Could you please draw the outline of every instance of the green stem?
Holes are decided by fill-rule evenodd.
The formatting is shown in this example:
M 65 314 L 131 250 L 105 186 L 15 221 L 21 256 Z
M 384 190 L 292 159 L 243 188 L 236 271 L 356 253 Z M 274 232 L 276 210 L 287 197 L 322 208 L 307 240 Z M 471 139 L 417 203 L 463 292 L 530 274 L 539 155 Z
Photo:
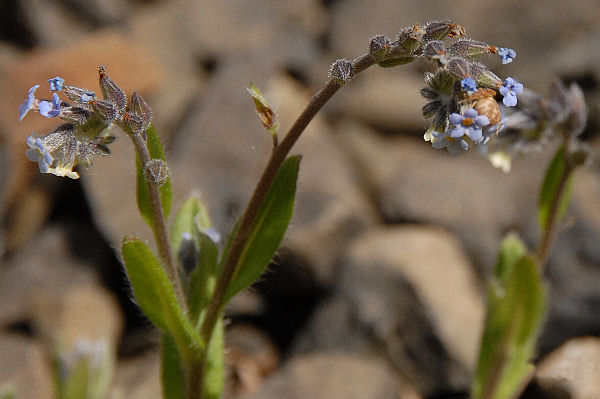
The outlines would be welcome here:
M 161 203 L 159 185 L 147 178 L 144 172 L 145 181 L 147 185 L 151 206 L 154 223 L 152 228 L 160 257 L 165 267 L 170 280 L 174 287 L 179 303 L 187 316 L 187 305 L 180 277 L 177 269 L 173 260 L 166 224 L 166 220 Z M 151 159 L 148 149 L 144 140 L 140 134 L 129 134 L 135 148 L 136 152 L 140 158 L 143 169 Z
M 279 145 L 274 147 L 268 162 L 241 219 L 238 229 L 224 263 L 222 272 L 216 285 L 214 293 L 208 306 L 201 326 L 200 333 L 208 347 L 216 323 L 225 304 L 223 302 L 227 289 L 236 272 L 237 263 L 252 229 L 258 212 L 280 166 L 309 123 L 323 106 L 342 86 L 332 78 L 326 85 L 313 96 L 304 110 L 295 122 Z M 367 54 L 355 59 L 352 64 L 355 75 L 374 64 L 375 60 L 372 56 Z
M 202 396 L 202 387 L 203 377 L 202 377 L 204 368 L 201 361 L 192 363 L 185 364 L 185 399 L 200 399 Z

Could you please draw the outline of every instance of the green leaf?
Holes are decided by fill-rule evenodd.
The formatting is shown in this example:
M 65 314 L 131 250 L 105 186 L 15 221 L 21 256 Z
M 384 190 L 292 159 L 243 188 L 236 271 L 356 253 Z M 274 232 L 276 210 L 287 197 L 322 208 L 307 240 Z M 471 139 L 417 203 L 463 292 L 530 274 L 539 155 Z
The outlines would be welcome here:
M 163 395 L 163 399 L 185 399 L 184 387 L 185 385 L 185 380 L 180 357 L 173 337 L 167 333 L 163 333 L 161 339 L 161 376 Z
M 509 399 L 519 393 L 535 368 L 529 362 L 534 353 L 536 340 L 543 321 L 546 307 L 547 295 L 534 258 L 527 255 L 521 256 L 510 265 L 510 260 L 515 258 L 522 250 L 518 242 L 507 243 L 506 239 L 502 246 L 497 269 L 502 269 L 498 280 L 491 284 L 488 294 L 487 313 L 478 363 L 472 387 L 472 395 L 474 399 Z
M 235 294 L 251 285 L 264 271 L 272 259 L 282 240 L 292 215 L 293 211 L 300 156 L 293 156 L 286 159 L 282 164 L 272 184 L 258 213 L 255 224 L 238 261 L 236 268 L 236 273 L 227 289 L 224 303 L 228 302 Z
M 144 175 L 142 162 L 136 152 L 136 167 L 137 171 L 136 188 L 138 209 L 145 222 L 153 229 L 154 221 L 151 204 L 147 184 Z M 164 153 L 161 143 L 154 126 L 151 123 L 149 127 L 146 131 L 147 146 L 151 159 L 160 159 L 165 161 Z M 169 215 L 171 207 L 171 183 L 169 177 L 165 182 L 159 186 L 159 190 L 162 208 L 166 219 Z
M 216 324 L 208 347 L 206 365 L 206 371 L 204 383 L 204 398 L 209 399 L 217 399 L 221 398 L 223 390 L 224 382 L 224 326 L 222 315 Z
M 183 311 L 179 305 L 172 285 L 168 278 L 166 273 L 150 250 L 142 241 L 132 238 L 125 238 L 122 245 L 122 250 L 125 267 L 139 307 L 152 323 L 165 332 L 171 334 L 182 357 L 187 361 L 199 356 L 204 345 L 198 333 L 193 327 L 189 319 L 184 315 Z
M 195 266 L 189 274 L 184 271 L 183 265 L 179 265 L 185 280 L 189 312 L 193 325 L 197 322 L 200 312 L 208 303 L 213 292 L 219 273 L 218 257 L 219 253 L 217 247 L 208 235 L 203 232 L 212 226 L 207 210 L 197 198 L 192 197 L 185 201 L 176 215 L 171 232 L 171 239 L 175 253 L 179 256 L 184 234 L 188 234 L 196 251 L 195 258 Z M 181 259 L 177 259 L 180 264 Z
M 550 219 L 554 202 L 563 188 L 560 184 L 565 184 L 566 186 L 560 199 L 556 216 L 557 222 L 565 215 L 569 203 L 573 179 L 573 175 L 567 166 L 566 149 L 564 145 L 558 149 L 547 170 L 541 189 L 538 204 L 538 222 L 542 231 L 546 230 Z M 565 178 L 565 174 L 569 174 L 569 176 Z M 562 183 L 566 178 L 566 182 Z

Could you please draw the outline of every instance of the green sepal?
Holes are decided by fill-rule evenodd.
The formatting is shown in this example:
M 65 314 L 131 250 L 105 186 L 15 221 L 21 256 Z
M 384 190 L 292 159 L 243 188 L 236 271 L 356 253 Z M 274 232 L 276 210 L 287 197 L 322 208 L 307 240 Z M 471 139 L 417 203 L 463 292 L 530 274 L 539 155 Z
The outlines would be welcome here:
M 136 168 L 137 172 L 136 187 L 137 204 L 140 213 L 145 222 L 152 228 L 154 227 L 154 220 L 151 203 L 146 180 L 144 174 L 144 169 L 140 158 L 136 151 Z M 165 161 L 164 152 L 159 137 L 152 123 L 146 131 L 146 143 L 151 159 L 160 159 Z M 164 183 L 160 185 L 159 190 L 162 208 L 166 219 L 168 218 L 170 212 L 172 195 L 170 178 L 168 177 Z
M 261 206 L 251 233 L 247 241 L 236 266 L 236 273 L 227 289 L 224 301 L 225 304 L 238 292 L 248 287 L 259 278 L 272 259 L 282 240 L 292 215 L 293 211 L 299 167 L 301 156 L 291 156 L 283 162 Z M 228 250 L 226 250 L 224 259 L 227 257 Z
M 202 350 L 205 346 L 200 336 L 182 310 L 177 300 L 174 289 L 166 273 L 156 258 L 147 246 L 138 239 L 126 237 L 123 241 L 122 250 L 125 267 L 138 305 L 142 311 L 150 321 L 162 330 L 172 335 L 180 354 L 186 361 L 190 361 L 200 356 Z
M 161 340 L 161 377 L 163 397 L 165 399 L 185 399 L 185 394 L 184 390 L 185 384 L 185 379 L 180 357 L 174 340 L 172 336 L 165 332 L 162 333 Z
M 509 237 L 503 241 L 494 279 L 488 289 L 487 311 L 479 358 L 472 386 L 472 398 L 506 399 L 513 398 L 521 390 L 534 369 L 530 361 L 534 354 L 536 340 L 544 318 L 547 300 L 547 293 L 534 258 L 525 254 L 525 247 L 517 237 Z
M 546 230 L 549 221 L 551 217 L 552 207 L 556 197 L 561 190 L 561 181 L 563 181 L 565 174 L 569 173 L 560 201 L 557 212 L 556 223 L 564 216 L 568 207 L 570 199 L 573 180 L 573 175 L 567 165 L 566 149 L 564 145 L 559 148 L 547 169 L 541 189 L 538 204 L 538 222 L 542 231 Z

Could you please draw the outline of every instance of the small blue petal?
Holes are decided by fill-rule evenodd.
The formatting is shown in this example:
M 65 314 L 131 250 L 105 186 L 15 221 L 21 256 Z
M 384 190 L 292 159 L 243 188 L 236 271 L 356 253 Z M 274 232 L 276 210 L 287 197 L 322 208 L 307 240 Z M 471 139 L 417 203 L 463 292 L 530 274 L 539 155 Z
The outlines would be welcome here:
M 478 116 L 478 112 L 473 108 L 468 108 L 464 113 L 464 117 L 466 118 L 470 118 L 472 119 Z
M 505 106 L 509 107 L 517 105 L 517 95 L 522 93 L 523 89 L 523 85 L 517 81 L 510 77 L 507 77 L 502 87 L 500 87 L 499 91 L 504 97 L 503 102 Z
M 464 116 L 461 115 L 457 113 L 452 113 L 449 117 L 449 119 L 450 123 L 456 125 L 460 125 L 464 119 Z
M 472 78 L 466 78 L 461 80 L 461 89 L 470 93 L 474 92 L 477 89 L 475 80 Z
M 22 121 L 26 114 L 32 109 L 34 109 L 34 104 L 36 99 L 34 94 L 39 85 L 35 84 L 37 85 L 32 86 L 28 91 L 27 97 L 24 101 L 24 102 L 20 104 L 18 110 L 19 110 L 19 114 L 20 116 L 19 121 Z
M 48 81 L 50 84 L 50 90 L 53 91 L 60 91 L 63 89 L 65 80 L 57 76 L 53 78 L 48 80 Z
M 502 65 L 503 64 L 507 64 L 512 62 L 516 56 L 516 51 L 512 49 L 508 48 L 499 48 L 497 52 L 497 53 L 501 58 Z
M 60 104 L 61 102 L 59 96 L 55 93 L 53 93 L 53 98 L 52 102 L 46 101 L 47 100 L 40 101 L 39 106 L 38 104 L 38 109 L 41 115 L 50 118 L 58 116 L 60 113 Z

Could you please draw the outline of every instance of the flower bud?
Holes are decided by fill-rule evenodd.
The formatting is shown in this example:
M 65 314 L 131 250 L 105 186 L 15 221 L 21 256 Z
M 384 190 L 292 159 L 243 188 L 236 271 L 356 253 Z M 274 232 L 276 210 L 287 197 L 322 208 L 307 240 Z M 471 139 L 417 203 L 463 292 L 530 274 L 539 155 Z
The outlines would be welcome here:
M 472 62 L 470 65 L 472 75 L 475 80 L 480 87 L 491 88 L 496 89 L 502 86 L 502 81 L 499 77 L 489 70 L 483 64 Z
M 441 67 L 447 65 L 448 61 L 446 52 L 446 48 L 443 42 L 438 40 L 428 42 L 423 51 L 424 55 L 431 60 L 437 62 Z
M 385 56 L 388 52 L 390 48 L 390 39 L 383 35 L 379 35 L 381 36 L 376 36 L 371 39 L 369 47 L 369 53 L 376 58 L 380 58 Z
M 473 58 L 491 53 L 491 47 L 487 43 L 470 39 L 460 39 L 450 46 L 449 51 L 452 55 L 469 58 Z
M 457 77 L 461 79 L 466 78 L 471 76 L 471 66 L 467 60 L 461 57 L 453 57 L 448 60 L 447 66 L 447 70 L 452 74 Z
M 353 67 L 351 62 L 345 59 L 338 59 L 332 64 L 330 68 L 329 73 L 330 78 L 334 79 L 340 86 L 346 83 L 354 76 L 354 72 Z
M 587 109 L 583 93 L 580 87 L 576 84 L 572 84 L 569 89 L 568 96 L 570 112 L 566 122 L 569 132 L 571 136 L 577 136 L 581 134 L 585 128 L 587 121 Z
M 151 181 L 155 184 L 159 186 L 166 182 L 170 173 L 166 164 L 163 160 L 159 159 L 153 159 L 148 161 L 144 167 L 144 173 L 147 179 Z
M 426 33 L 424 37 L 424 41 L 437 40 L 443 40 L 451 36 L 456 36 L 461 30 L 464 34 L 464 29 L 457 25 L 451 23 L 450 20 L 443 20 L 441 21 L 432 21 L 428 23 L 424 26 Z M 455 29 L 458 27 L 460 30 Z
M 399 46 L 407 52 L 410 53 L 414 52 L 418 49 L 423 45 L 423 38 L 426 33 L 425 29 L 416 24 L 412 28 L 408 27 L 403 28 L 399 34 L 397 42 Z
M 177 255 L 177 257 L 185 275 L 189 275 L 194 269 L 198 261 L 200 251 L 195 241 L 190 233 L 184 232 L 182 235 L 181 243 Z

